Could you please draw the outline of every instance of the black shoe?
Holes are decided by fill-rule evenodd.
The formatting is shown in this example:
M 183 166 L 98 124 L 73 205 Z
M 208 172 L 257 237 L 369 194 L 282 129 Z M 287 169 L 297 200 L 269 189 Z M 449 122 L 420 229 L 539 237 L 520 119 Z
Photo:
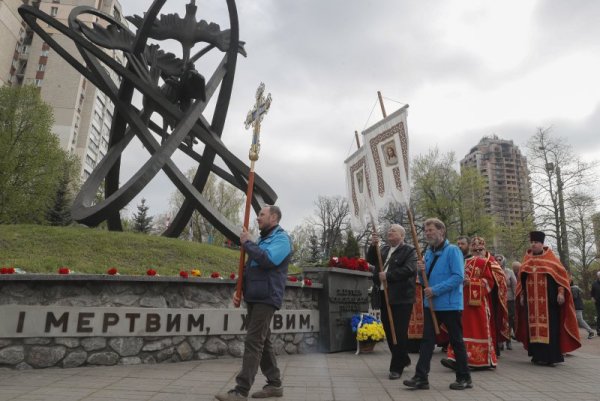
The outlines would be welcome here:
M 453 370 L 456 371 L 456 362 L 450 359 L 446 358 L 442 358 L 441 361 L 441 363 L 443 366 Z
M 417 376 L 414 376 L 413 378 L 406 380 L 404 380 L 403 384 L 408 387 L 416 389 L 429 389 L 429 385 L 428 380 Z
M 463 389 L 473 388 L 472 380 L 470 378 L 468 379 L 458 379 L 454 382 L 449 385 L 449 388 L 455 390 L 465 390 Z
M 389 371 L 389 380 L 395 380 L 400 379 L 402 372 Z

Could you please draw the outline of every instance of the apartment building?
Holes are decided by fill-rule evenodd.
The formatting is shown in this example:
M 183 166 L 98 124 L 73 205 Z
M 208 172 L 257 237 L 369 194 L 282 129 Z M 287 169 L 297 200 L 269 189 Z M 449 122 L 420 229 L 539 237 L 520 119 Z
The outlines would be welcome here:
M 55 121 L 53 131 L 59 139 L 62 148 L 80 157 L 82 168 L 81 175 L 84 180 L 89 176 L 94 168 L 107 152 L 110 128 L 114 107 L 107 97 L 89 82 L 55 52 L 21 21 L 16 41 L 7 42 L 5 34 L 0 39 L 1 48 L 13 46 L 14 51 L 12 63 L 8 69 L 8 85 L 34 85 L 40 88 L 41 98 L 53 108 Z M 36 1 L 8 1 L 14 6 L 18 7 L 17 3 L 29 3 L 57 19 L 66 26 L 68 17 L 73 8 L 80 6 L 90 6 L 111 15 L 125 24 L 120 3 L 114 0 L 38 0 Z M 73 42 L 52 28 L 47 28 L 52 37 L 71 54 L 82 60 Z M 111 57 L 124 64 L 122 53 L 115 51 L 110 51 Z M 82 19 L 89 23 L 102 21 L 88 14 Z M 110 71 L 114 81 L 118 82 L 118 77 Z
M 526 157 L 522 155 L 519 149 L 512 141 L 500 139 L 495 135 L 488 137 L 483 137 L 460 162 L 461 168 L 474 167 L 486 180 L 485 191 L 483 195 L 486 211 L 495 218 L 496 222 L 511 225 L 524 221 L 532 216 L 532 194 Z M 493 245 L 498 246 L 496 238 Z

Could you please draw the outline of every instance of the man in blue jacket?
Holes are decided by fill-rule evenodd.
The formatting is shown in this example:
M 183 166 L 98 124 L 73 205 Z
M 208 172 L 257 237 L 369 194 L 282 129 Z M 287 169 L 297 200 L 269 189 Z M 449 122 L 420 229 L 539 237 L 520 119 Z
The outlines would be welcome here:
M 426 274 L 430 286 L 424 289 L 424 329 L 419 358 L 416 368 L 415 376 L 411 379 L 404 381 L 404 385 L 416 389 L 429 389 L 428 375 L 430 370 L 430 364 L 435 345 L 435 334 L 431 315 L 430 304 L 432 303 L 439 324 L 444 324 L 448 332 L 450 343 L 455 351 L 456 363 L 456 381 L 450 384 L 450 388 L 456 390 L 462 390 L 473 387 L 467 363 L 467 356 L 462 333 L 464 262 L 462 253 L 458 247 L 450 244 L 446 237 L 446 228 L 443 222 L 435 218 L 425 220 L 424 227 L 426 239 L 429 246 L 425 254 L 425 260 L 418 261 L 418 270 L 421 277 L 421 282 L 425 282 L 421 275 Z
M 217 395 L 216 398 L 221 401 L 247 400 L 248 395 L 259 367 L 267 380 L 267 384 L 259 391 L 251 395 L 255 398 L 281 397 L 283 393 L 280 371 L 277 365 L 271 337 L 270 324 L 275 311 L 281 308 L 286 284 L 289 261 L 292 253 L 292 243 L 289 236 L 279 225 L 281 210 L 276 206 L 265 206 L 260 211 L 257 220 L 260 231 L 260 237 L 257 243 L 253 242 L 249 233 L 244 228 L 240 236 L 240 242 L 249 256 L 244 271 L 244 279 L 243 296 L 247 305 L 247 332 L 241 372 L 236 377 L 237 386 L 227 393 Z M 234 294 L 233 301 L 236 307 L 240 305 L 241 299 Z

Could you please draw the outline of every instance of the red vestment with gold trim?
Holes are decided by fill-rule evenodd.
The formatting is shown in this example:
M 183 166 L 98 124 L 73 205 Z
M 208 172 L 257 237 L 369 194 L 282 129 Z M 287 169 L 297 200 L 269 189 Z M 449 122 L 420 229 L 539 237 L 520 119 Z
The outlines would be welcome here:
M 541 359 L 547 363 L 562 362 L 562 354 L 575 350 L 581 346 L 575 310 L 571 292 L 568 274 L 560 261 L 548 247 L 544 247 L 541 255 L 534 255 L 529 249 L 526 254 L 520 270 L 516 293 L 516 323 L 516 338 L 529 350 L 531 344 L 558 345 L 559 355 L 552 360 Z M 549 285 L 562 287 L 565 302 L 561 305 L 548 297 Z M 559 338 L 552 338 L 551 316 L 555 308 L 559 309 L 556 334 Z M 520 302 L 521 297 L 527 295 L 524 304 Z M 554 283 L 549 282 L 550 278 Z M 526 285 L 525 290 L 522 285 Z
M 508 319 L 508 313 L 506 301 L 506 283 L 504 274 L 501 267 L 490 254 L 486 253 L 485 257 L 475 256 L 466 260 L 465 269 L 465 283 L 463 291 L 464 303 L 464 308 L 462 316 L 463 336 L 468 358 L 468 366 L 473 367 L 495 367 L 497 363 L 496 345 L 498 340 L 506 341 L 509 332 Z M 455 360 L 454 350 L 449 345 L 448 350 L 448 359 Z

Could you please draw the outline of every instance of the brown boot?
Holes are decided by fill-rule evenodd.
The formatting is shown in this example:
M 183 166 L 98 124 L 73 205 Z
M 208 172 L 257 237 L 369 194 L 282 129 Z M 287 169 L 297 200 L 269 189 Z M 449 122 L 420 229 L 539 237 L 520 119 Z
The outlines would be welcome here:
M 282 397 L 283 395 L 283 386 L 277 387 L 268 384 L 263 387 L 263 389 L 259 391 L 252 394 L 252 398 L 261 398 Z

